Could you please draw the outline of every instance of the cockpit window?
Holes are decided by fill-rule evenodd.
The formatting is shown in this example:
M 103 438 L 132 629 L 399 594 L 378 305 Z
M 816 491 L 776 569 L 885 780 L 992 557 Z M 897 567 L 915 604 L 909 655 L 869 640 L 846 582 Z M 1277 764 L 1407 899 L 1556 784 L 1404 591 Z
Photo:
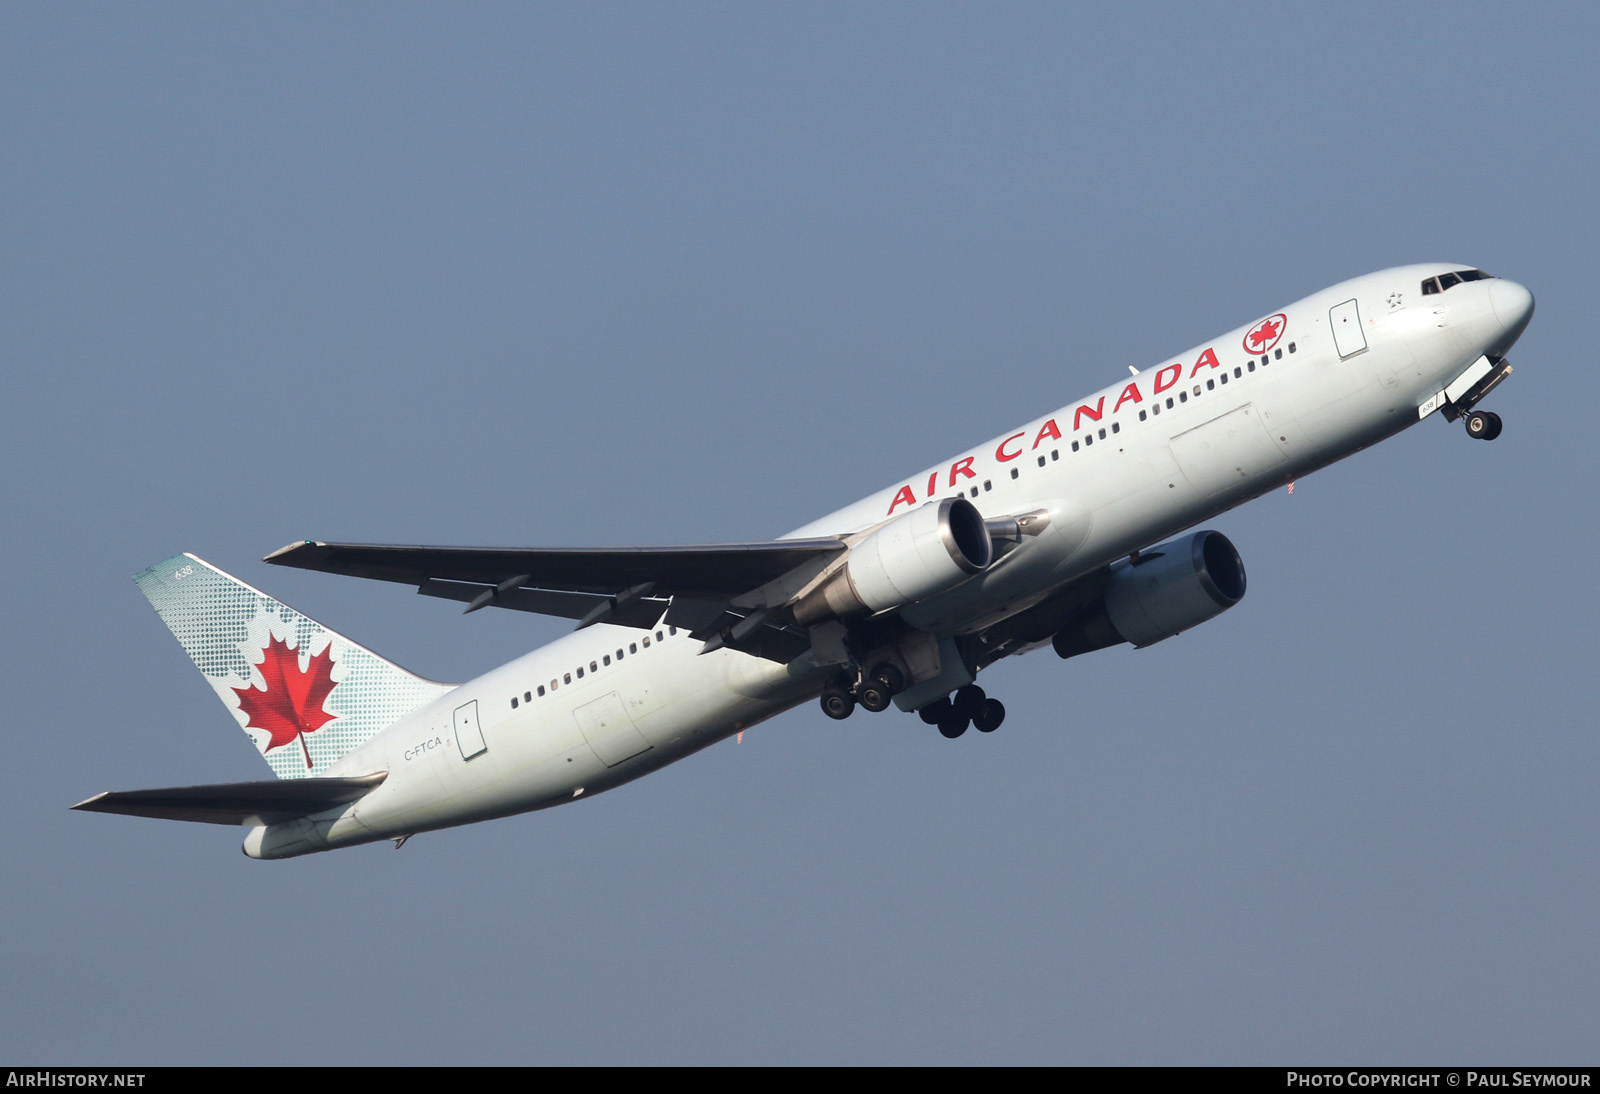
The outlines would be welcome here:
M 1468 269 L 1449 273 L 1425 280 L 1422 284 L 1422 295 L 1429 295 L 1442 292 L 1458 284 L 1466 282 L 1489 279 L 1493 276 L 1481 270 L 1475 269 Z

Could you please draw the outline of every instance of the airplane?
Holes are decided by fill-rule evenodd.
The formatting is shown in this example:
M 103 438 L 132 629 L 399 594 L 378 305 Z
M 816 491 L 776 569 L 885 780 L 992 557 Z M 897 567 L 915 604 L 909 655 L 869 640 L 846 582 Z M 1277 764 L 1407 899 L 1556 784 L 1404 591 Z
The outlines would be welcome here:
M 1144 648 L 1205 622 L 1238 603 L 1246 592 L 1244 563 L 1222 532 L 1186 530 L 1434 416 L 1463 423 L 1469 437 L 1494 440 L 1503 423 L 1477 406 L 1512 370 L 1506 355 L 1531 320 L 1535 300 L 1524 286 L 1459 264 L 1391 268 L 1334 285 L 1211 340 L 920 471 L 776 540 L 699 546 L 489 549 L 296 541 L 265 557 L 269 564 L 410 584 L 425 596 L 576 620 L 574 632 L 459 686 L 420 678 L 192 555 L 178 554 L 134 579 L 277 776 L 267 781 L 101 793 L 74 809 L 246 826 L 245 855 L 273 860 L 436 830 L 582 800 L 640 777 L 811 699 L 834 719 L 898 706 L 952 738 L 999 729 L 1006 711 L 975 679 L 999 659 L 1051 645 L 1063 659 L 1121 644 Z

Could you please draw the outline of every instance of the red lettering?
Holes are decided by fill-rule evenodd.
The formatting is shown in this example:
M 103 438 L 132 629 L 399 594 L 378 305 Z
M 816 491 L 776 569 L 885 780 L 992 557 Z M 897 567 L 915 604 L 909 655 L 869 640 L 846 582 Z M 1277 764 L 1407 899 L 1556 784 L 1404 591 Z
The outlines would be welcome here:
M 1121 394 L 1113 409 L 1114 414 L 1126 402 L 1131 401 L 1136 403 L 1142 401 L 1142 396 L 1138 390 L 1136 383 L 1129 383 Z
M 1203 365 L 1215 368 L 1221 367 L 1219 362 L 1213 350 L 1208 347 L 1196 362 L 1193 367 L 1190 373 L 1191 379 Z
M 904 503 L 911 506 L 915 506 L 916 500 L 912 488 L 908 485 L 900 488 L 891 503 L 889 514 L 892 515 L 898 505 Z
M 1092 409 L 1086 405 L 1081 405 L 1074 411 L 1074 430 L 1081 428 L 1081 419 L 1084 414 L 1097 421 L 1102 417 L 1104 398 L 1102 395 Z
M 1158 394 L 1172 386 L 1182 376 L 1182 365 L 1180 363 L 1167 366 L 1158 371 L 1154 384 L 1153 391 Z M 1163 379 L 1170 370 L 1171 378 Z
M 1054 419 L 1049 419 L 1041 428 L 1032 446 L 1035 450 L 1043 440 L 1047 437 L 1053 438 L 1058 440 L 1061 439 L 1061 434 L 1057 425 Z
M 927 487 L 927 494 L 931 499 L 936 489 L 936 481 L 938 476 L 938 472 L 932 472 L 929 477 Z
M 977 478 L 976 473 L 970 469 L 975 457 L 966 457 L 953 464 L 950 471 L 949 482 L 952 487 L 956 485 L 956 478 L 958 473 L 968 478 Z
M 996 453 L 997 461 L 1006 462 L 1015 459 L 1022 453 L 1020 447 L 1017 451 L 1008 454 L 1005 450 L 1005 446 L 1012 441 L 1017 440 L 1025 436 L 1025 432 L 1020 432 L 1003 440 L 997 448 Z

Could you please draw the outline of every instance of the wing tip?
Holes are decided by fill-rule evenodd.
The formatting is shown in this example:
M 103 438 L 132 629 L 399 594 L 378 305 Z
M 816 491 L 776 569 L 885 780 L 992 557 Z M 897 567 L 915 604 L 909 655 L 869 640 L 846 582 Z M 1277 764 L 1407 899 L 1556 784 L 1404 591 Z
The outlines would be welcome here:
M 283 564 L 287 557 L 305 547 L 321 547 L 327 545 L 321 542 L 308 539 L 292 542 L 265 555 L 261 561 L 273 564 Z

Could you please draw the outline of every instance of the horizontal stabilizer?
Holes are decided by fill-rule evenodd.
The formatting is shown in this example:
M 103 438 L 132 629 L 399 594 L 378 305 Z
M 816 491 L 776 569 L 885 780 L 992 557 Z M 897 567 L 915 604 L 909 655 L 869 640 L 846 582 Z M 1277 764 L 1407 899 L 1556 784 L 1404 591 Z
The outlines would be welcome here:
M 72 807 L 78 810 L 218 824 L 256 826 L 296 819 L 356 801 L 380 785 L 387 778 L 387 771 L 370 775 L 344 778 L 313 778 L 151 789 L 102 793 Z

